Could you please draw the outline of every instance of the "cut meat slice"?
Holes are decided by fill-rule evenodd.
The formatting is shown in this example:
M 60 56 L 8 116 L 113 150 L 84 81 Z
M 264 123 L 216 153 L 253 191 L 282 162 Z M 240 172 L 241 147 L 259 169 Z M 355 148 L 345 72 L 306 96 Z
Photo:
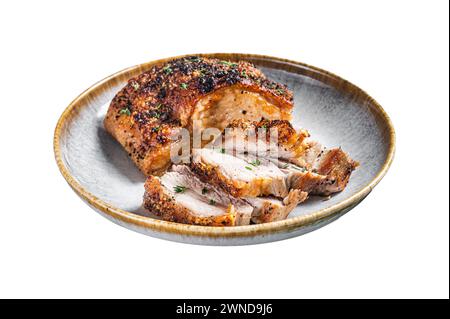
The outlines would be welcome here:
M 304 168 L 295 165 L 290 163 L 282 164 L 282 171 L 286 173 L 287 179 L 287 183 L 290 189 L 297 189 L 308 193 L 315 194 L 320 194 L 324 187 L 327 182 L 327 176 L 322 175 L 309 171 Z
M 144 204 L 145 208 L 166 220 L 183 223 L 190 224 L 214 226 L 224 226 L 245 225 L 249 224 L 251 214 L 253 210 L 251 206 L 244 203 L 240 204 L 237 209 L 231 202 L 226 203 L 223 201 L 217 202 L 214 200 L 198 192 L 198 187 L 203 187 L 202 184 L 192 180 L 192 178 L 181 174 L 178 172 L 168 172 L 160 178 L 151 175 L 147 180 L 145 184 Z M 188 187 L 195 185 L 193 189 Z
M 327 177 L 327 182 L 323 184 L 320 188 L 316 190 L 316 194 L 322 194 L 327 195 L 341 191 L 345 188 L 352 173 L 359 164 L 351 159 L 340 147 L 328 150 L 324 150 L 312 164 L 312 171 Z
M 198 175 L 201 180 L 210 184 L 221 188 L 230 194 L 235 197 L 252 197 L 272 195 L 278 197 L 283 197 L 287 196 L 289 191 L 287 186 L 285 174 L 273 163 L 264 159 L 257 159 L 252 162 L 209 148 L 193 149 L 193 160 L 191 164 L 191 169 Z
M 216 140 L 216 147 L 220 143 L 228 153 L 239 154 L 251 154 L 262 158 L 281 159 L 289 160 L 304 154 L 308 146 L 303 142 L 310 134 L 305 130 L 296 131 L 288 121 L 284 120 L 268 120 L 264 119 L 258 122 L 251 121 L 243 119 L 239 119 L 231 122 L 223 132 L 221 138 Z
M 307 162 L 307 166 L 310 170 L 290 163 L 282 165 L 282 169 L 287 175 L 287 183 L 291 189 L 299 189 L 314 195 L 318 195 L 327 196 L 334 193 L 342 191 L 346 186 L 352 172 L 358 164 L 349 158 L 348 155 L 339 149 L 324 150 L 313 162 Z
M 173 171 L 183 175 L 187 187 L 203 197 L 209 204 L 220 205 L 226 207 L 232 204 L 239 215 L 240 224 L 248 224 L 252 214 L 253 208 L 244 200 L 232 196 L 219 188 L 202 181 L 192 172 L 188 166 L 184 165 L 176 165 L 172 167 Z
M 254 208 L 252 216 L 252 222 L 257 223 L 263 223 L 281 220 L 284 220 L 297 205 L 307 199 L 308 195 L 307 193 L 299 190 L 290 190 L 289 195 L 282 200 L 272 197 L 265 197 L 245 198 L 246 201 L 251 204 Z

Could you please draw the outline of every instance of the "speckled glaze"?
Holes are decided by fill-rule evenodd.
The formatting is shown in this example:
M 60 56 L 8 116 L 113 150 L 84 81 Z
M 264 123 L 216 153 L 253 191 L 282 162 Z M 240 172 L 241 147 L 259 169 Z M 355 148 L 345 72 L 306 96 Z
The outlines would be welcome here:
M 253 244 L 280 240 L 301 235 L 319 228 L 335 220 L 350 210 L 366 197 L 386 173 L 393 159 L 395 146 L 395 136 L 393 127 L 387 115 L 379 104 L 362 90 L 345 80 L 326 71 L 297 62 L 267 56 L 243 54 L 197 54 L 229 60 L 247 60 L 260 67 L 268 77 L 285 84 L 293 91 L 295 104 L 293 125 L 309 129 L 313 138 L 330 147 L 340 146 L 362 165 L 354 172 L 346 189 L 325 202 L 322 198 L 312 198 L 297 207 L 286 220 L 266 224 L 232 227 L 210 227 L 187 225 L 163 221 L 145 211 L 141 206 L 145 179 L 117 142 L 104 130 L 102 121 L 110 101 L 128 79 L 148 69 L 156 63 L 163 63 L 171 58 L 146 63 L 123 70 L 95 84 L 74 100 L 62 114 L 55 131 L 54 148 L 57 164 L 68 183 L 80 197 L 99 213 L 121 226 L 155 237 L 186 243 L 213 245 L 236 245 Z

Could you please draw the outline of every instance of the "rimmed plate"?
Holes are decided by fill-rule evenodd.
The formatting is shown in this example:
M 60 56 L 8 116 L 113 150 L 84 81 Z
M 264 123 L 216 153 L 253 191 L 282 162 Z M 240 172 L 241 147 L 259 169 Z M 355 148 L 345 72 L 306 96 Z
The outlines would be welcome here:
M 288 86 L 294 93 L 295 106 L 293 124 L 308 129 L 313 138 L 330 147 L 340 146 L 362 165 L 354 172 L 346 189 L 325 201 L 320 198 L 313 198 L 296 208 L 286 220 L 264 224 L 233 227 L 207 227 L 181 224 L 159 220 L 141 208 L 145 177 L 139 172 L 122 148 L 104 130 L 102 122 L 111 98 L 125 85 L 128 79 L 149 69 L 155 64 L 162 63 L 173 58 L 154 61 L 135 66 L 116 73 L 93 85 L 74 100 L 62 114 L 56 126 L 54 138 L 54 150 L 57 164 L 62 174 L 74 191 L 93 209 L 117 224 L 151 236 L 180 242 L 211 245 L 237 245 L 261 243 L 280 240 L 304 234 L 328 224 L 346 213 L 364 199 L 385 175 L 393 159 L 395 147 L 395 134 L 391 121 L 380 105 L 365 92 L 347 81 L 329 72 L 301 63 L 273 57 L 249 54 L 219 54 L 197 54 L 197 55 L 230 60 L 247 60 L 260 67 L 267 76 Z

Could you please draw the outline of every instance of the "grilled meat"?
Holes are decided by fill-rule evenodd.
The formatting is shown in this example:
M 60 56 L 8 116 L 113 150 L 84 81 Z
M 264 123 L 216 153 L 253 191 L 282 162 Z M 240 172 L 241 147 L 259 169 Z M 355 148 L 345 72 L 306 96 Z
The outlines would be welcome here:
M 261 118 L 290 120 L 293 103 L 293 95 L 285 86 L 267 79 L 262 72 L 247 62 L 235 62 L 192 56 L 173 60 L 167 63 L 152 67 L 149 71 L 129 80 L 128 84 L 113 98 L 104 121 L 105 128 L 124 148 L 143 173 L 147 175 L 156 174 L 160 175 L 170 166 L 170 146 L 180 137 L 177 137 L 181 128 L 192 129 L 193 121 L 199 121 L 201 129 L 213 127 L 222 130 L 232 121 L 239 118 L 257 120 Z
M 251 223 L 263 223 L 285 219 L 296 206 L 307 198 L 307 193 L 299 190 L 291 190 L 283 200 L 275 197 L 257 197 L 235 198 L 221 189 L 202 181 L 186 165 L 174 165 L 171 170 L 161 177 L 149 177 L 145 185 L 144 206 L 149 210 L 166 220 L 192 224 L 229 226 L 238 225 L 247 225 Z
M 263 120 L 256 122 L 241 119 L 231 122 L 223 132 L 221 137 L 216 140 L 216 144 L 223 143 L 225 150 L 232 153 L 236 156 L 245 159 L 254 157 L 258 158 L 269 159 L 280 167 L 287 175 L 287 184 L 289 188 L 299 189 L 314 195 L 322 195 L 326 196 L 343 190 L 347 183 L 353 170 L 357 167 L 358 163 L 354 161 L 344 152 L 339 148 L 327 149 L 317 142 L 310 140 L 309 133 L 305 130 L 296 131 L 288 121 L 278 120 Z
M 285 174 L 273 163 L 264 159 L 256 159 L 253 161 L 247 161 L 238 157 L 210 148 L 193 149 L 193 159 L 191 165 L 192 170 L 198 175 L 201 180 L 221 188 L 234 197 L 253 197 L 271 195 L 278 197 L 284 197 L 288 195 L 289 190 L 286 181 Z
M 217 146 L 220 142 L 229 153 L 233 153 L 234 155 L 245 154 L 253 155 L 264 158 L 271 158 L 272 160 L 283 159 L 288 160 L 296 158 L 300 156 L 306 152 L 308 146 L 304 141 L 309 137 L 309 133 L 305 130 L 296 131 L 292 126 L 289 121 L 283 120 L 271 120 L 263 119 L 259 121 L 253 121 L 242 119 L 231 121 L 224 131 L 221 137 L 215 140 Z
M 308 193 L 295 189 L 297 190 L 291 190 L 288 195 L 283 200 L 273 197 L 263 197 L 245 198 L 246 201 L 254 207 L 252 215 L 252 222 L 257 223 L 264 223 L 286 219 L 290 212 L 300 203 L 306 200 L 308 196 Z
M 149 176 L 145 184 L 144 206 L 165 220 L 196 225 L 223 226 L 247 225 L 251 223 L 263 223 L 285 219 L 294 208 L 311 194 L 328 195 L 345 189 L 352 171 L 359 165 L 339 148 L 327 149 L 320 144 L 311 140 L 306 130 L 295 130 L 289 122 L 293 105 L 293 95 L 285 86 L 268 79 L 249 62 L 235 62 L 192 56 L 176 59 L 154 67 L 133 79 L 113 98 L 104 121 L 105 128 L 124 148 L 142 172 Z M 192 161 L 189 165 L 175 165 L 167 172 L 171 164 L 171 153 L 181 142 L 182 129 L 199 132 L 209 128 L 218 128 L 219 136 L 210 147 L 203 148 L 208 141 L 193 146 Z
M 226 196 L 217 196 L 208 184 L 206 185 L 198 180 L 192 178 L 192 175 L 185 175 L 179 172 L 173 171 L 165 173 L 162 177 L 150 176 L 147 180 L 145 184 L 144 207 L 150 211 L 161 217 L 165 220 L 189 224 L 213 226 L 224 226 L 245 225 L 249 224 L 253 208 L 242 200 L 235 199 L 233 204 Z

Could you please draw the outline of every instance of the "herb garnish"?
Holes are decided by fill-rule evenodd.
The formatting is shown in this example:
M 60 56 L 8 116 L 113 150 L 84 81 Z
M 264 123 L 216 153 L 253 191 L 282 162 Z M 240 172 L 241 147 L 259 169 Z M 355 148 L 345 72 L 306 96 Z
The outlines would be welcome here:
M 294 166 L 296 165 L 291 165 L 290 167 L 296 170 L 302 171 L 302 172 L 306 171 L 306 169 L 302 167 Z
M 185 83 L 181 83 L 180 85 L 181 89 L 186 90 L 188 87 L 189 86 Z
M 177 193 L 182 193 L 187 189 L 185 188 L 187 187 L 178 185 L 174 187 L 174 191 Z
M 285 93 L 283 89 L 278 88 L 276 91 L 278 94 L 283 95 Z
M 127 108 L 123 108 L 125 109 L 121 109 L 119 112 L 119 114 L 124 114 L 129 116 L 130 114 L 131 116 L 131 113 L 129 109 Z
M 208 190 L 205 186 L 203 189 L 202 187 L 202 193 L 203 195 L 209 192 L 209 188 Z
M 244 167 L 248 170 L 253 170 L 251 167 L 247 166 Z
M 174 72 L 173 71 L 172 68 L 168 65 L 166 66 L 162 69 L 166 74 L 170 74 Z
M 221 63 L 221 64 L 233 67 L 237 66 L 237 63 L 235 63 L 228 61 L 222 61 L 218 62 Z
M 161 113 L 157 111 L 151 113 L 151 117 L 158 119 L 161 117 Z
M 246 70 L 242 70 L 241 72 L 241 76 L 245 78 L 248 78 L 248 76 L 246 72 Z
M 140 86 L 139 83 L 135 82 L 132 82 L 131 85 L 135 91 L 139 89 Z
M 225 148 L 221 148 L 220 151 L 223 155 L 225 152 Z
M 257 160 L 252 161 L 250 164 L 256 167 L 257 165 L 258 167 L 261 163 L 260 160 L 256 159 Z

